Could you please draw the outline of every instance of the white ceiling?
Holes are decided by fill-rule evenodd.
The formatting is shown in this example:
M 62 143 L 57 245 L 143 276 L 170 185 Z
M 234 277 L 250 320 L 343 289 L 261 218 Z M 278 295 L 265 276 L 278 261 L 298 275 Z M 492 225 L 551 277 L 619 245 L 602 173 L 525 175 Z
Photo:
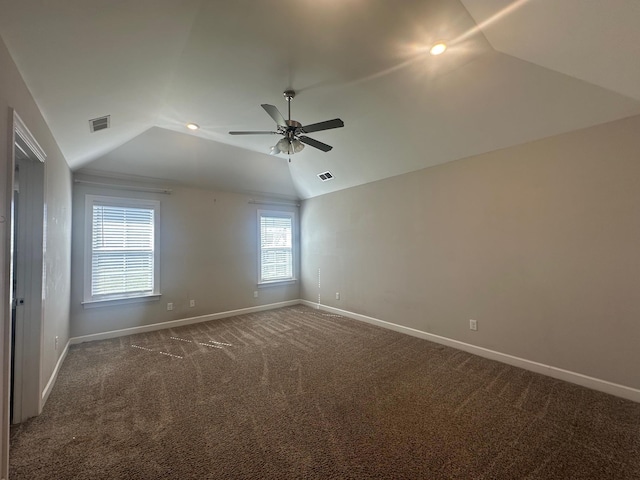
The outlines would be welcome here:
M 0 32 L 72 169 L 86 169 L 159 178 L 209 188 L 305 198 L 640 113 L 640 2 L 633 0 L 297 0 L 293 2 L 278 0 L 57 0 L 0 0 Z M 299 93 L 292 103 L 292 118 L 304 124 L 340 117 L 346 127 L 309 135 L 335 147 L 327 154 L 309 147 L 292 157 L 266 155 L 276 136 L 229 136 L 228 130 L 272 130 L 275 125 L 259 104 L 275 104 L 286 117 L 286 103 L 281 93 L 290 87 Z M 111 129 L 90 134 L 88 119 L 111 114 Z M 429 56 L 428 47 L 443 38 L 450 48 L 440 57 Z M 322 183 L 316 175 L 330 169 L 336 179 Z M 191 120 L 203 127 L 193 134 L 184 127 Z

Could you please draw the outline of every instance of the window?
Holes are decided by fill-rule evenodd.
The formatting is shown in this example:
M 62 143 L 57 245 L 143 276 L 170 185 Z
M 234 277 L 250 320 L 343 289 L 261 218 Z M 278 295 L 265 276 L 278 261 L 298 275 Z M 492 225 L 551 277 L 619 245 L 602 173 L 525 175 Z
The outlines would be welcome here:
M 159 226 L 159 201 L 86 195 L 85 284 L 84 303 L 155 296 L 159 295 L 159 269 L 157 241 Z
M 259 223 L 259 284 L 275 282 L 288 281 L 295 281 L 294 223 L 295 216 L 293 212 L 262 211 L 258 211 Z

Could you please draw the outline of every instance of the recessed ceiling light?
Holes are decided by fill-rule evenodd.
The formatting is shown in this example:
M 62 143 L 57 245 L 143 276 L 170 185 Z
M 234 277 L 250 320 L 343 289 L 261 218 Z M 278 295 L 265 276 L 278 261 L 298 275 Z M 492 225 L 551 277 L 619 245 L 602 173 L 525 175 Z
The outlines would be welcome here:
M 443 42 L 438 42 L 432 46 L 430 50 L 430 54 L 435 56 L 441 54 L 447 49 L 447 45 Z
M 189 123 L 185 126 L 189 129 L 192 130 L 198 130 L 200 128 L 199 125 L 198 125 L 194 123 Z

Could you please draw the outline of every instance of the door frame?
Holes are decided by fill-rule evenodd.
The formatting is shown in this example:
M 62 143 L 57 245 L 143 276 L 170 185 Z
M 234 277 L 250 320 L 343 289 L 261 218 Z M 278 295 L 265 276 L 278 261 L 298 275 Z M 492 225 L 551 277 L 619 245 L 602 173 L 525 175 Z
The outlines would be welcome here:
M 23 207 L 32 209 L 36 219 L 42 220 L 35 230 L 42 238 L 35 239 L 35 245 L 41 245 L 41 248 L 29 248 L 27 254 L 30 266 L 29 271 L 31 280 L 25 283 L 25 302 L 29 303 L 30 313 L 25 322 L 22 338 L 16 340 L 21 342 L 22 359 L 16 360 L 16 366 L 20 362 L 21 374 L 27 381 L 22 383 L 22 402 L 20 410 L 20 421 L 40 413 L 42 408 L 41 387 L 41 367 L 43 308 L 45 277 L 44 260 L 46 223 L 45 187 L 46 171 L 46 154 L 15 110 L 9 107 L 8 155 L 6 195 L 9 217 L 5 219 L 6 229 L 4 260 L 6 268 L 4 278 L 3 307 L 2 348 L 2 402 L 1 425 L 4 447 L 0 455 L 0 477 L 4 476 L 8 470 L 10 412 L 11 370 L 11 360 L 13 355 L 11 342 L 12 332 L 11 325 L 12 321 L 13 279 L 15 266 L 13 262 L 14 216 L 14 195 L 16 159 L 15 148 L 27 149 L 31 160 L 42 163 L 41 172 L 42 177 L 37 182 L 39 205 L 27 205 Z M 32 228 L 33 224 L 25 227 Z M 23 359 L 28 359 L 26 364 Z

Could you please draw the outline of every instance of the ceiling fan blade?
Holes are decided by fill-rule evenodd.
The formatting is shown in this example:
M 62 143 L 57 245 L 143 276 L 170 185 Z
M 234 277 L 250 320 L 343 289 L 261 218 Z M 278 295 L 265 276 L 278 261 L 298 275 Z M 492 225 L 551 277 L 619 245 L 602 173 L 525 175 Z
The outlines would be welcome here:
M 277 132 L 269 131 L 230 131 L 229 134 L 234 135 L 246 135 L 265 134 L 277 134 Z
M 286 128 L 287 126 L 285 119 L 276 107 L 272 105 L 266 104 L 261 104 L 262 108 L 267 112 L 278 125 Z
M 324 143 L 311 138 L 304 136 L 298 137 L 301 142 L 325 152 L 331 151 L 333 147 Z
M 341 119 L 337 118 L 335 119 L 326 121 L 304 126 L 302 128 L 302 132 L 307 133 L 337 128 L 344 127 L 344 123 Z

